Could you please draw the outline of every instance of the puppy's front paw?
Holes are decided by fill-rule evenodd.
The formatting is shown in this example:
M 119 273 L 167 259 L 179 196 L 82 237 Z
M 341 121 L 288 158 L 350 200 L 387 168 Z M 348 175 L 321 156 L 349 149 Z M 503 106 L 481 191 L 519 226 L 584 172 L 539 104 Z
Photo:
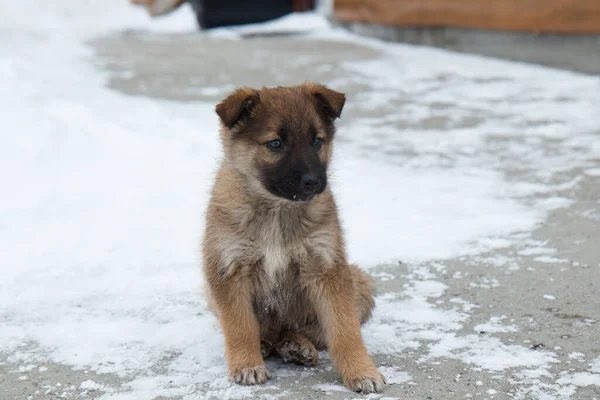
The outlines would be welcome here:
M 365 373 L 365 374 L 359 377 L 344 380 L 345 385 L 352 391 L 359 392 L 364 394 L 373 393 L 377 393 L 381 392 L 384 388 L 386 384 L 385 378 L 379 371 L 375 369 L 374 371 Z
M 230 373 L 230 379 L 234 382 L 238 384 L 245 385 L 250 385 L 263 384 L 271 377 L 267 369 L 263 364 L 259 366 L 237 369 Z

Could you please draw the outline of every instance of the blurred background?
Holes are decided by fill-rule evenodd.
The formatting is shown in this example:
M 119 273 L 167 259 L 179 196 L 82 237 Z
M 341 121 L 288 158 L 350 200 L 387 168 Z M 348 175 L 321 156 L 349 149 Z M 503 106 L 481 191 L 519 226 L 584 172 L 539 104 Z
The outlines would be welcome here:
M 483 3 L 461 0 L 378 0 L 297 0 L 293 1 L 263 0 L 251 3 L 240 1 L 213 1 L 189 0 L 201 29 L 231 25 L 264 22 L 294 12 L 302 12 L 317 9 L 333 21 L 359 34 L 399 42 L 440 47 L 452 50 L 535 63 L 594 74 L 600 73 L 600 2 L 593 0 L 525 0 L 491 1 Z M 145 5 L 151 15 L 157 16 L 169 12 L 183 4 L 186 0 L 131 0 L 135 4 Z

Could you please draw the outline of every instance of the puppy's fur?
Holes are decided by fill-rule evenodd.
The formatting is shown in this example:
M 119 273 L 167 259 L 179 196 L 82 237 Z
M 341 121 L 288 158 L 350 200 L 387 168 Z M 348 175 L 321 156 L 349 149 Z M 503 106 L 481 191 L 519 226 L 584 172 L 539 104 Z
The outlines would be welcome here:
M 327 167 L 331 158 L 335 119 L 339 117 L 345 102 L 345 95 L 316 84 L 307 83 L 298 86 L 256 89 L 239 88 L 215 107 L 223 126 L 220 131 L 225 156 L 217 175 L 208 209 L 203 248 L 204 269 L 209 298 L 219 318 L 225 338 L 226 355 L 231 379 L 240 384 L 261 384 L 270 377 L 262 359 L 275 351 L 287 360 L 309 365 L 318 363 L 318 350 L 328 349 L 348 388 L 365 393 L 382 391 L 386 381 L 368 355 L 360 333 L 360 324 L 368 319 L 374 306 L 374 288 L 370 277 L 347 261 L 343 239 L 334 198 L 327 185 Z

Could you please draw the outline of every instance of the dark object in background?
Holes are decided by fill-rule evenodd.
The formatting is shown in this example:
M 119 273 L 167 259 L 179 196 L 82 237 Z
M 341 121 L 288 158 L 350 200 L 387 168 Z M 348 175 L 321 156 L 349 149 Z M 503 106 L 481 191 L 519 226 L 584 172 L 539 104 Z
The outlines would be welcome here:
M 201 29 L 206 29 L 226 26 L 247 24 L 264 22 L 278 18 L 293 12 L 307 11 L 314 8 L 314 0 L 255 0 L 251 2 L 240 0 L 189 0 Z

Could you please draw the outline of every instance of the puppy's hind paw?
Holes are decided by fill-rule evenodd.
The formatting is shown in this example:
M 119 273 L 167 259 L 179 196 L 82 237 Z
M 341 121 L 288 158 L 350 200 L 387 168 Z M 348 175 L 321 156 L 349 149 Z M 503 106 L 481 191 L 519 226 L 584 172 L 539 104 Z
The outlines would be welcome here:
M 284 340 L 277 344 L 276 349 L 277 351 L 285 362 L 292 361 L 299 364 L 307 366 L 313 366 L 317 365 L 319 360 L 318 356 L 318 352 L 312 343 L 307 340 L 298 341 L 292 340 Z
M 269 378 L 270 380 L 270 375 L 267 369 L 264 365 L 259 366 L 244 368 L 236 370 L 230 373 L 230 379 L 235 383 L 243 385 L 254 385 L 261 384 L 265 383 Z

